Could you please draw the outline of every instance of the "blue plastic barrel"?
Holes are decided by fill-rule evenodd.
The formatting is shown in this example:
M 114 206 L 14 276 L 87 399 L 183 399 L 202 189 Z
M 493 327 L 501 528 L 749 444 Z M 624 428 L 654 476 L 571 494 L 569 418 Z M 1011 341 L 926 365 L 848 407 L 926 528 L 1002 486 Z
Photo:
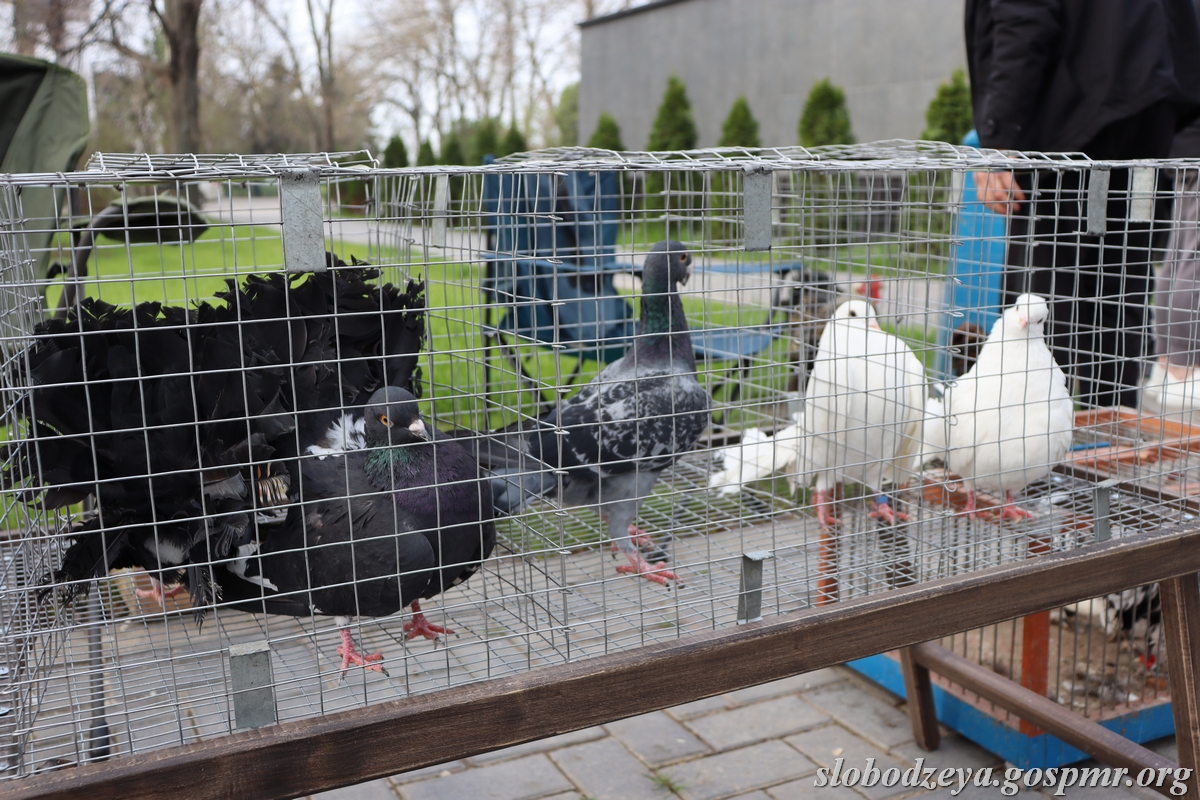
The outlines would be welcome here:
M 963 195 L 957 230 L 960 243 L 952 250 L 947 277 L 946 301 L 947 311 L 939 337 L 938 371 L 944 379 L 951 377 L 945 347 L 950 344 L 951 330 L 965 323 L 973 324 L 987 334 L 1002 310 L 1006 223 L 1003 217 L 988 210 L 978 201 L 972 174 L 964 175 Z M 979 147 L 981 142 L 973 129 L 962 139 L 965 146 Z

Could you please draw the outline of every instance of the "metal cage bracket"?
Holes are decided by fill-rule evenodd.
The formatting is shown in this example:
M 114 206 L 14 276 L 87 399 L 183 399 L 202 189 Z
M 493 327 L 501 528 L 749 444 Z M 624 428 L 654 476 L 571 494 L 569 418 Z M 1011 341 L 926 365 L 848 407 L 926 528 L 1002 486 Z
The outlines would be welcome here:
M 744 251 L 750 252 L 770 250 L 772 241 L 772 204 L 773 172 L 769 167 L 756 166 L 745 169 L 743 176 Z
M 1090 169 L 1087 205 L 1087 231 L 1088 235 L 1103 236 L 1106 231 L 1108 191 L 1109 185 L 1110 171 L 1107 166 L 1101 165 Z
M 276 724 L 277 719 L 270 645 L 266 639 L 254 642 L 230 645 L 229 650 L 229 663 L 231 683 L 231 692 L 235 722 L 235 730 L 243 730 Z
M 290 273 L 305 272 L 323 272 L 326 268 L 323 228 L 322 202 L 318 172 L 308 169 L 283 171 L 279 177 L 283 245 L 285 270 Z
M 763 562 L 773 557 L 770 551 L 752 551 L 743 553 L 742 557 L 739 595 L 738 600 L 737 623 L 741 624 L 762 620 L 762 610 Z

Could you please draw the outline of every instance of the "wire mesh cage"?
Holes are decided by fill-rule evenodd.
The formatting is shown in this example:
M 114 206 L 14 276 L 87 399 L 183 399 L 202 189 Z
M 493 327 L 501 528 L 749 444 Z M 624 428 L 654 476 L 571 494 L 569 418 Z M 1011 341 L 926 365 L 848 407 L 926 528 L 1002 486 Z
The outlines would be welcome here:
M 1191 419 L 1117 406 L 1142 378 L 1102 370 L 1148 359 L 1150 269 L 1177 251 L 1188 163 L 1098 164 L 1079 157 L 1002 154 L 924 142 L 824 148 L 641 154 L 565 149 L 525 154 L 481 167 L 380 170 L 366 153 L 263 157 L 96 156 L 80 174 L 0 178 L 0 288 L 5 428 L 1 601 L 5 662 L 0 758 L 8 778 L 346 709 L 623 650 L 1089 544 L 1195 515 Z M 1152 588 L 1141 605 L 1119 599 L 1060 610 L 1063 679 L 1042 689 L 1085 711 L 1167 696 L 1163 655 L 1116 667 L 1128 691 L 1097 694 L 1116 638 L 1151 640 Z M 1017 168 L 1037 220 L 981 227 L 973 177 Z M 1115 354 L 1082 341 L 1110 323 L 1072 301 L 1088 272 L 1117 274 L 1100 289 L 1131 349 Z M 964 653 L 1013 675 L 1013 622 L 1000 632 L 968 634 Z M 22 199 L 33 191 L 61 197 L 54 220 L 26 217 Z M 1065 239 L 1118 266 L 1057 263 Z M 1050 266 L 1079 279 L 1072 286 L 1039 284 Z M 1000 287 L 1006 256 L 1025 284 Z M 1068 368 L 1056 368 L 1044 335 Z

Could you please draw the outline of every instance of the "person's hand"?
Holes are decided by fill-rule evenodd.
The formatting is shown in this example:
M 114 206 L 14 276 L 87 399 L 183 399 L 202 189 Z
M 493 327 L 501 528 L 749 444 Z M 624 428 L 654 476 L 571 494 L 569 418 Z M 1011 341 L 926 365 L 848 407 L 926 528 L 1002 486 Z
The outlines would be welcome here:
M 996 172 L 976 171 L 973 175 L 977 197 L 989 210 L 1001 215 L 1008 216 L 1020 210 L 1020 203 L 1026 200 L 1026 196 L 1015 180 L 1014 173 L 1010 171 Z

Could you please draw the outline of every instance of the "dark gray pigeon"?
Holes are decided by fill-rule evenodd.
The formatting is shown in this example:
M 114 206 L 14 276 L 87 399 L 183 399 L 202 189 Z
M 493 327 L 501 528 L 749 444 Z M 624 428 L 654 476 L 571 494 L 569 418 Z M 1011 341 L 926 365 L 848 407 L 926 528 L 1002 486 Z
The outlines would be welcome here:
M 391 385 L 375 392 L 365 406 L 365 450 L 300 457 L 291 481 L 293 495 L 286 522 L 266 534 L 259 548 L 251 544 L 227 570 L 215 570 L 225 598 L 243 609 L 295 616 L 318 614 L 340 617 L 342 671 L 352 663 L 382 672 L 380 654 L 359 655 L 350 638 L 349 616 L 387 617 L 410 605 L 414 616 L 403 626 L 410 639 L 420 635 L 430 639 L 451 631 L 427 621 L 418 603 L 468 579 L 491 553 L 496 542 L 491 484 L 481 478 L 478 464 L 460 442 L 425 425 L 411 392 Z
M 567 506 L 597 505 L 607 523 L 608 536 L 631 563 L 617 567 L 618 572 L 635 574 L 664 585 L 678 577 L 661 563 L 649 564 L 639 550 L 639 544 L 653 544 L 647 535 L 633 526 L 639 509 L 663 471 L 694 447 L 710 421 L 710 396 L 697 381 L 695 356 L 677 286 L 691 276 L 692 256 L 679 241 L 662 241 L 653 246 L 645 261 L 642 278 L 641 323 L 636 343 L 626 355 L 605 368 L 575 395 L 536 422 L 483 437 L 477 443 L 480 462 L 494 474 L 493 490 L 497 512 L 515 514 L 536 497 L 552 495 Z

